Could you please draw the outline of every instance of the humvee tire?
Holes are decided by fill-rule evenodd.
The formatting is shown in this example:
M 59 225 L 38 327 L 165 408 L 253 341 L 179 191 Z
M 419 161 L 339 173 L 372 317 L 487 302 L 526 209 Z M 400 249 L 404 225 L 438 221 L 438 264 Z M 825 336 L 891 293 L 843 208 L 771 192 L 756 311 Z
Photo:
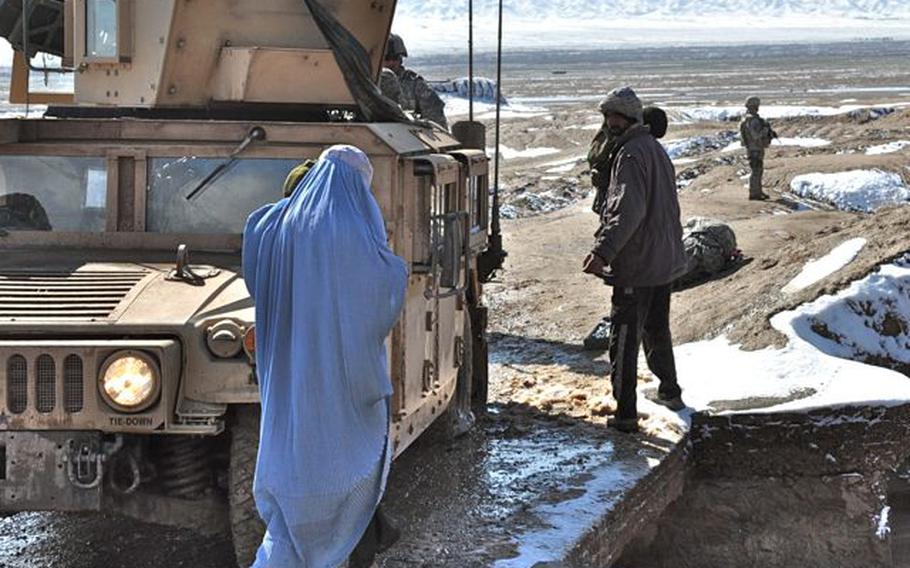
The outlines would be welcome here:
M 471 406 L 474 414 L 479 417 L 485 413 L 488 400 L 489 366 L 489 354 L 487 336 L 488 311 L 486 307 L 470 305 L 469 312 L 472 334 L 465 336 L 471 339 L 465 344 L 470 344 L 469 354 L 467 351 L 465 356 L 470 358 L 472 362 L 471 379 Z
M 256 465 L 259 438 L 260 408 L 258 404 L 246 404 L 234 406 L 234 418 L 231 430 L 229 489 L 230 521 L 235 555 L 239 567 L 246 568 L 252 565 L 257 551 L 265 532 L 265 526 L 258 513 L 253 495 L 253 482 Z

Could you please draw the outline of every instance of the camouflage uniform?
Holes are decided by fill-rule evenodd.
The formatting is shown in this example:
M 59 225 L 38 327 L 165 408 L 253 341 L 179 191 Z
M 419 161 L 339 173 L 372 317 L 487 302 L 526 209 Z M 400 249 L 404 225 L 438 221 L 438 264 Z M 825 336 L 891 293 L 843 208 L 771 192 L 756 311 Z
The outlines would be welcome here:
M 397 75 L 390 68 L 383 68 L 381 71 L 379 83 L 379 87 L 383 95 L 393 101 L 397 104 L 401 105 L 401 86 Z
M 404 110 L 412 111 L 419 117 L 436 123 L 447 129 L 447 120 L 444 113 L 445 104 L 439 96 L 419 74 L 402 66 L 397 73 L 401 93 L 399 103 Z
M 747 149 L 751 171 L 749 191 L 749 199 L 763 199 L 767 197 L 762 190 L 763 162 L 766 148 L 770 146 L 772 139 L 775 135 L 769 123 L 758 115 L 758 109 L 760 102 L 757 97 L 750 97 L 747 101 L 746 106 L 748 111 L 740 125 L 740 129 L 742 145 Z

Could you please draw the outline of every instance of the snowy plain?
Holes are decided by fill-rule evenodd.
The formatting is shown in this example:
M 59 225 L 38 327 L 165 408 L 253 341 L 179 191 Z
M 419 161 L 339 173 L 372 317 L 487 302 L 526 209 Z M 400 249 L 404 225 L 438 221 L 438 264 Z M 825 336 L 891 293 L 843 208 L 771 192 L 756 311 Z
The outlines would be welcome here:
M 504 0 L 504 46 L 511 50 L 553 48 L 590 49 L 648 45 L 775 43 L 837 41 L 875 38 L 910 39 L 910 4 L 902 0 L 778 0 L 604 0 Z M 392 29 L 404 35 L 419 53 L 441 53 L 467 45 L 467 3 L 444 0 L 401 0 Z M 495 0 L 478 0 L 474 2 L 475 44 L 479 51 L 494 51 L 496 43 L 497 16 Z M 748 26 L 743 23 L 743 16 L 748 15 Z

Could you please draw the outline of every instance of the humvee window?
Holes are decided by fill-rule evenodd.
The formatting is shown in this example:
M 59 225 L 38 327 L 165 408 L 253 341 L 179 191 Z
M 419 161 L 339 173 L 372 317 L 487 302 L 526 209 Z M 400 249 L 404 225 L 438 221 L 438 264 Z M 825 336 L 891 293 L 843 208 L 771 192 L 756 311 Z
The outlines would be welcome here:
M 107 173 L 105 161 L 99 158 L 53 157 L 49 156 L 0 156 L 0 230 L 13 231 L 103 232 L 106 224 L 107 192 Z
M 146 227 L 148 232 L 165 233 L 217 234 L 241 234 L 249 214 L 260 206 L 280 200 L 283 196 L 283 183 L 288 173 L 301 160 L 275 159 L 241 159 L 216 180 L 196 199 L 189 201 L 185 197 L 224 160 L 220 158 L 182 158 L 160 158 L 150 160 Z
M 471 229 L 472 233 L 478 233 L 487 230 L 487 215 L 486 206 L 489 190 L 489 180 L 487 175 L 480 176 L 473 176 L 468 178 L 468 187 L 470 206 Z
M 94 58 L 114 58 L 118 56 L 117 35 L 117 4 L 115 0 L 87 0 L 86 5 L 86 56 Z

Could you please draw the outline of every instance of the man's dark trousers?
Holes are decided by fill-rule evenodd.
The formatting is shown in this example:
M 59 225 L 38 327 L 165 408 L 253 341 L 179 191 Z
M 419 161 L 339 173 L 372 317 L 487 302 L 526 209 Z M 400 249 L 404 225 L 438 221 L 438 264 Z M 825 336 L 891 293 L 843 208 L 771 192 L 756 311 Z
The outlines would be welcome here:
M 648 367 L 660 379 L 659 396 L 665 399 L 681 396 L 681 390 L 678 384 L 669 321 L 671 284 L 655 287 L 613 287 L 611 321 L 610 346 L 609 350 L 612 367 L 611 378 L 613 393 L 618 405 L 616 416 L 621 419 L 637 419 L 637 363 L 640 344 L 644 345 Z

